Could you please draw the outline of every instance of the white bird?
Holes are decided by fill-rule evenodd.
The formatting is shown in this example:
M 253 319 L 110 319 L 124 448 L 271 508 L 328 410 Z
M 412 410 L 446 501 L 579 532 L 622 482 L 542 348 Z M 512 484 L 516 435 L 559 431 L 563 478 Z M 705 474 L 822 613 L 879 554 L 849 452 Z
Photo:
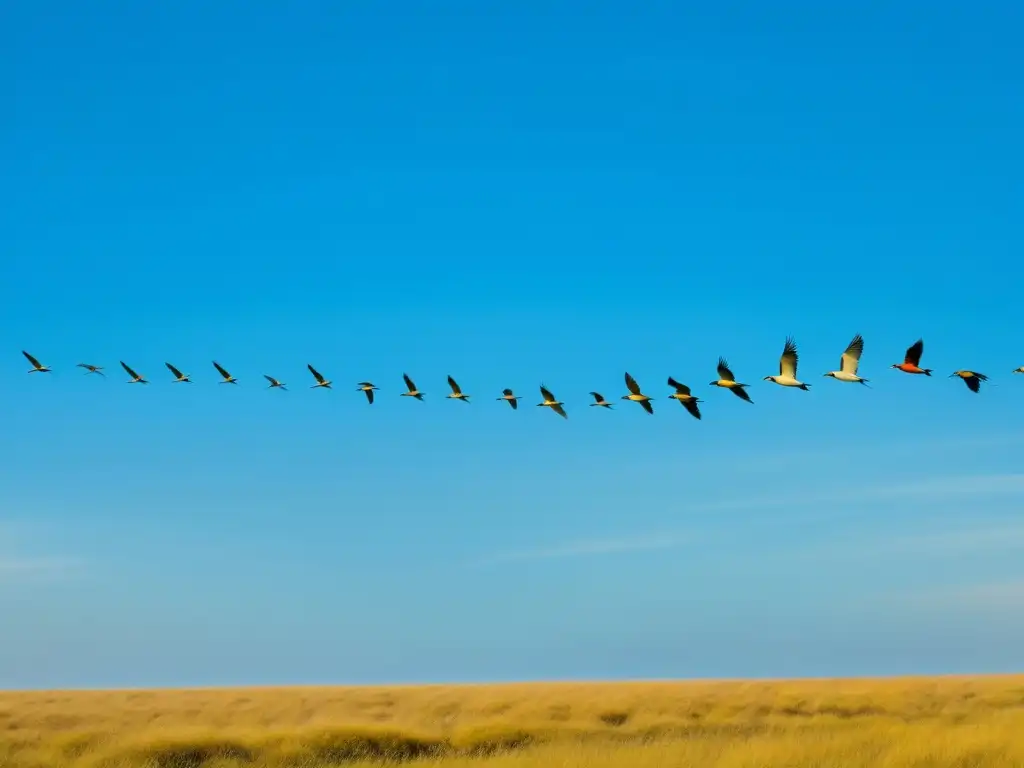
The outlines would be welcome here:
M 407 396 L 415 398 L 418 400 L 422 401 L 425 393 L 419 391 L 416 387 L 413 381 L 408 374 L 403 373 L 403 378 L 408 390 L 407 392 L 401 394 L 401 396 Z
M 174 366 L 168 362 L 165 362 L 165 365 L 171 373 L 175 376 L 174 383 L 192 383 L 189 374 L 184 374 Z
M 651 403 L 652 398 L 646 395 L 641 393 L 639 386 L 633 377 L 627 371 L 625 374 L 625 381 L 628 389 L 630 390 L 630 393 L 621 397 L 625 399 L 640 403 L 640 404 L 649 414 L 653 414 L 653 407 Z
M 131 380 L 126 383 L 135 383 L 148 384 L 148 381 L 137 373 L 135 371 L 122 361 L 119 361 L 124 370 L 131 376 Z
M 796 376 L 798 363 L 798 354 L 796 345 L 791 337 L 786 339 L 784 349 L 780 359 L 780 371 L 778 376 L 767 376 L 762 380 L 771 381 L 782 386 L 799 388 L 806 391 L 810 386 L 797 380 Z
M 286 384 L 281 382 L 275 378 L 268 375 L 264 374 L 264 377 L 268 380 L 269 384 L 268 388 L 279 388 L 287 392 Z
M 521 398 L 514 395 L 513 390 L 509 388 L 505 388 L 501 397 L 495 399 L 499 400 L 503 400 L 507 401 L 513 410 L 516 410 L 518 406 L 517 400 Z
M 841 357 L 840 370 L 827 372 L 824 376 L 831 377 L 843 382 L 860 383 L 866 385 L 869 380 L 860 377 L 857 373 L 860 359 L 863 351 L 864 341 L 860 334 L 856 334 L 851 341 Z
M 227 383 L 238 384 L 237 379 L 229 374 L 224 368 L 215 361 L 212 362 L 214 366 L 223 377 L 223 381 L 218 383 Z
M 102 366 L 93 365 L 84 363 L 80 363 L 75 367 L 81 367 L 86 369 L 86 375 L 94 374 L 98 374 L 105 377 Z
M 325 388 L 331 388 L 332 382 L 328 380 L 317 371 L 311 364 L 307 364 L 308 369 L 317 381 L 317 384 L 311 386 L 310 388 L 316 388 L 320 387 Z
M 373 391 L 379 389 L 370 382 L 365 381 L 357 384 L 357 391 L 363 391 L 367 398 L 369 404 L 373 404 L 374 400 L 374 396 Z
M 462 400 L 463 401 L 469 403 L 469 395 L 463 393 L 458 385 L 451 375 L 448 375 L 447 380 L 449 385 L 452 390 L 452 394 L 447 395 L 446 398 Z
M 21 352 L 33 367 L 27 373 L 40 372 L 52 372 L 50 367 L 41 365 L 37 359 L 26 351 Z
M 564 404 L 560 401 L 557 401 L 553 395 L 544 385 L 540 385 L 540 391 L 544 401 L 536 405 L 539 407 L 549 407 L 564 418 L 568 418 L 566 413 L 563 408 Z

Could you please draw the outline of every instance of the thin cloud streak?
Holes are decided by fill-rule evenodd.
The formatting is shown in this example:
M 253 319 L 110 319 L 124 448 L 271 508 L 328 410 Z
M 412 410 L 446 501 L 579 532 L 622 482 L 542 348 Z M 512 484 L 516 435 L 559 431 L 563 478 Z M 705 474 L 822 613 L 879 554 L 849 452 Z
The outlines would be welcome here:
M 674 548 L 690 541 L 689 537 L 676 533 L 652 534 L 604 539 L 585 539 L 570 541 L 556 546 L 500 553 L 482 559 L 477 563 L 492 563 L 547 559 L 555 559 L 668 549 Z

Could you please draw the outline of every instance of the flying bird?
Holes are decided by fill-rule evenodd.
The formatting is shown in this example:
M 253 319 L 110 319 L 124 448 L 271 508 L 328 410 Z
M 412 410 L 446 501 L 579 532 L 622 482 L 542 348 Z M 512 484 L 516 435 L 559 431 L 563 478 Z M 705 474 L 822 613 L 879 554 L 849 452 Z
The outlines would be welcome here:
M 165 362 L 165 365 L 175 378 L 173 383 L 192 383 L 189 374 L 184 374 L 174 366 L 168 362 Z
M 932 369 L 924 369 L 919 367 L 920 360 L 922 356 L 924 347 L 923 339 L 919 339 L 906 350 L 904 362 L 899 364 L 894 364 L 890 367 L 912 374 L 923 374 L 927 376 L 931 375 Z
M 605 398 L 599 393 L 593 391 L 589 393 L 594 399 L 596 401 L 588 405 L 592 407 L 598 406 L 610 409 L 613 408 L 613 404 L 605 400 Z
M 503 400 L 507 401 L 513 410 L 516 410 L 518 406 L 517 400 L 522 398 L 513 395 L 513 390 L 509 388 L 506 388 L 502 390 L 503 395 L 496 400 Z
M 633 377 L 627 371 L 625 374 L 625 383 L 631 393 L 621 397 L 625 399 L 640 403 L 640 404 L 649 414 L 653 414 L 653 407 L 651 403 L 652 398 L 641 393 L 639 386 Z
M 22 351 L 23 356 L 28 360 L 33 367 L 27 373 L 40 372 L 51 372 L 51 367 L 41 365 L 37 359 L 26 351 Z
M 832 377 L 840 381 L 860 383 L 866 385 L 869 380 L 859 377 L 857 372 L 864 345 L 863 337 L 856 333 L 841 357 L 840 369 L 836 371 L 831 371 L 825 374 L 826 377 Z
M 787 337 L 783 352 L 780 358 L 779 376 L 767 376 L 762 380 L 771 381 L 782 386 L 799 388 L 806 391 L 810 386 L 797 380 L 796 376 L 798 363 L 798 352 L 795 342 L 791 337 Z
M 987 381 L 988 377 L 984 374 L 968 370 L 957 370 L 949 377 L 958 376 L 963 379 L 967 387 L 974 393 L 978 393 L 980 388 L 980 382 Z
M 306 364 L 308 369 L 316 380 L 318 382 L 309 388 L 331 388 L 332 382 L 326 379 L 310 364 Z
M 676 391 L 668 397 L 678 400 L 694 418 L 700 420 L 702 417 L 697 403 L 703 402 L 691 394 L 690 388 L 686 385 L 676 381 L 673 377 L 669 376 L 667 381 L 669 386 L 674 388 Z
M 401 396 L 410 396 L 422 401 L 425 393 L 419 391 L 416 387 L 412 379 L 405 373 L 403 373 L 403 378 L 408 390 L 406 393 L 401 393 Z
M 122 367 L 129 375 L 132 379 L 128 383 L 135 383 L 148 384 L 148 381 L 137 373 L 123 361 L 119 361 Z
M 1024 374 L 1024 366 L 1022 366 L 1011 372 L 1013 373 Z
M 75 367 L 81 367 L 86 369 L 86 375 L 94 374 L 98 374 L 105 377 L 102 366 L 93 365 L 84 363 L 80 363 Z
M 237 385 L 237 379 L 229 374 L 224 368 L 215 361 L 213 361 L 213 365 L 221 375 L 224 379 L 220 383 L 232 383 Z
M 564 418 L 568 418 L 566 413 L 563 408 L 564 404 L 560 401 L 557 401 L 553 395 L 544 385 L 540 385 L 540 391 L 543 398 L 543 402 L 537 404 L 538 407 L 549 407 Z
M 458 385 L 451 375 L 448 375 L 447 380 L 449 385 L 452 390 L 452 394 L 447 395 L 445 398 L 461 400 L 468 403 L 469 401 L 469 395 L 463 393 Z
M 369 404 L 373 404 L 374 400 L 374 390 L 379 389 L 370 382 L 363 381 L 357 384 L 357 391 L 363 391 L 365 394 Z
M 268 388 L 278 388 L 287 391 L 286 384 L 281 382 L 275 378 L 268 375 L 264 374 L 264 377 L 268 380 L 269 384 Z
M 740 398 L 752 404 L 753 402 L 745 389 L 749 385 L 736 382 L 735 377 L 728 364 L 725 358 L 720 357 L 718 363 L 717 370 L 719 375 L 719 379 L 710 383 L 713 386 L 717 386 L 727 389 Z

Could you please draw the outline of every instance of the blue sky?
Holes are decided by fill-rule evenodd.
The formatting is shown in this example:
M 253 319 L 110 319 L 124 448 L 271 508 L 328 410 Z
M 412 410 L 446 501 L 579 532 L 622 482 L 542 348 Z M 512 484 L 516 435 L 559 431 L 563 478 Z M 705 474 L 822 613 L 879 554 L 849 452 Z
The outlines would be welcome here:
M 1019 213 L 1024 173 L 1020 5 L 755 3 L 680 4 L 562 3 L 198 3 L 46 2 L 6 6 L 0 30 L 0 124 L 0 323 L 5 341 L 0 447 L 0 687 L 54 687 L 983 672 L 1024 668 L 1024 378 L 1009 375 L 1023 360 Z M 873 390 L 823 379 L 856 331 L 867 339 L 861 370 Z M 796 336 L 809 393 L 768 384 L 787 334 Z M 720 353 L 751 386 L 752 406 L 709 386 Z M 668 399 L 667 375 L 689 383 L 704 401 L 701 423 Z M 931 380 L 889 369 L 920 335 Z M 626 369 L 657 399 L 654 418 L 622 400 Z M 992 376 L 979 396 L 945 375 L 964 366 Z M 535 406 L 541 381 L 567 403 L 568 421 Z M 443 400 L 449 372 L 476 398 L 471 405 Z M 398 397 L 406 370 L 428 394 L 424 403 Z M 334 391 L 309 390 L 308 361 L 336 382 Z M 151 378 L 150 387 L 125 386 L 118 359 Z M 165 360 L 195 375 L 195 385 L 171 385 Z M 494 400 L 507 385 L 525 398 L 517 413 Z M 591 388 L 618 402 L 612 412 L 586 407 Z M 373 407 L 354 388 L 365 377 L 382 387 Z M 25 348 L 56 371 L 26 376 Z M 240 387 L 218 385 L 213 358 L 240 378 Z M 266 391 L 263 372 L 287 381 L 292 392 Z M 81 361 L 106 365 L 107 380 L 73 368 Z

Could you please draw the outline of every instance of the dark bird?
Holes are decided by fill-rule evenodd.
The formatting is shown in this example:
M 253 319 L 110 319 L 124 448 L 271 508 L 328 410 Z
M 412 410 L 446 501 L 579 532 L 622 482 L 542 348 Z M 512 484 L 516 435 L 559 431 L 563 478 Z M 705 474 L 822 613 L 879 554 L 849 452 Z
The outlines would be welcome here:
M 468 403 L 469 401 L 469 395 L 463 393 L 458 385 L 450 374 L 447 379 L 449 385 L 452 390 L 452 394 L 447 395 L 446 398 L 461 400 Z
M 131 378 L 131 379 L 128 383 L 135 383 L 148 384 L 148 381 L 137 373 L 125 363 L 123 361 L 119 361 L 121 365 Z
M 537 404 L 538 407 L 549 407 L 564 418 L 568 418 L 561 401 L 557 401 L 553 395 L 544 385 L 540 385 L 540 391 L 543 398 L 543 402 Z
M 932 369 L 922 369 L 919 365 L 923 352 L 924 346 L 923 339 L 919 339 L 906 350 L 904 362 L 898 364 L 894 364 L 890 367 L 912 374 L 922 374 L 927 376 L 931 375 Z
M 700 400 L 691 394 L 690 387 L 677 381 L 669 375 L 668 380 L 668 385 L 677 391 L 668 397 L 679 401 L 693 417 L 699 420 L 702 418 L 698 405 Z
M 401 394 L 401 396 L 407 396 L 415 398 L 418 400 L 422 401 L 425 393 L 419 391 L 416 387 L 412 379 L 407 374 L 403 373 L 403 378 L 408 390 L 407 392 Z
M 174 366 L 168 362 L 165 362 L 165 365 L 175 378 L 173 383 L 192 383 L 189 374 L 184 374 Z
M 622 399 L 630 400 L 639 403 L 649 414 L 653 414 L 652 398 L 642 393 L 635 379 L 626 371 L 625 376 L 626 387 L 630 390 L 630 394 L 622 396 Z
M 286 384 L 281 382 L 277 379 L 268 375 L 264 374 L 264 377 L 268 380 L 269 384 L 268 388 L 278 388 L 284 391 L 288 391 L 286 387 Z
M 595 402 L 588 404 L 592 407 L 602 407 L 610 409 L 613 408 L 613 404 L 605 400 L 605 398 L 599 393 L 595 391 L 588 393 L 594 398 Z
M 369 404 L 373 404 L 374 400 L 374 390 L 379 389 L 370 382 L 363 381 L 357 384 L 357 391 L 363 391 L 367 399 Z
M 332 382 L 328 380 L 317 371 L 311 364 L 307 364 L 307 368 L 316 380 L 318 382 L 309 388 L 331 388 Z
M 213 361 L 213 365 L 221 375 L 224 379 L 220 383 L 232 383 L 237 385 L 237 379 L 229 374 L 224 368 L 215 361 Z
M 41 365 L 37 359 L 26 351 L 22 351 L 23 356 L 28 360 L 33 367 L 27 373 L 40 372 L 51 372 L 51 367 Z
M 84 363 L 80 363 L 76 366 L 86 369 L 86 375 L 94 374 L 98 374 L 105 377 L 102 366 L 93 365 Z
M 518 406 L 517 399 L 522 399 L 513 395 L 513 389 L 505 388 L 501 397 L 497 398 L 497 400 L 503 400 L 507 401 L 513 410 L 516 410 Z
M 962 378 L 967 387 L 974 393 L 978 393 L 980 388 L 980 382 L 987 381 L 988 377 L 984 374 L 967 370 L 957 370 L 949 377 L 957 376 Z
M 718 362 L 717 369 L 719 375 L 719 379 L 710 383 L 713 386 L 717 386 L 727 389 L 740 398 L 752 404 L 753 402 L 745 389 L 750 385 L 746 384 L 738 383 L 725 358 L 720 357 Z

